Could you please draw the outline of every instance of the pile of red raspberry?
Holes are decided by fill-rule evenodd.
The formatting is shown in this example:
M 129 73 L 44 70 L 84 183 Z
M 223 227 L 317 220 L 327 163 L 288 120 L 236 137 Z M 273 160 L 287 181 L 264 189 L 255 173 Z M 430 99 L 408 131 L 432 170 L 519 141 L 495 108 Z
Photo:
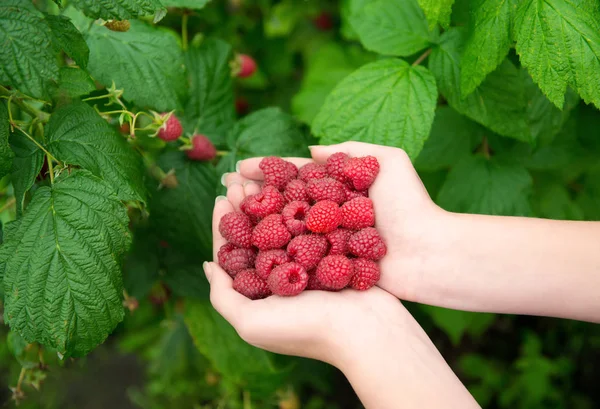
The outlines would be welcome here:
M 367 290 L 376 284 L 380 276 L 378 261 L 386 254 L 386 245 L 374 227 L 375 219 L 372 200 L 368 198 L 368 190 L 379 172 L 379 164 L 376 158 L 371 156 L 352 158 L 343 153 L 335 153 L 323 164 L 310 163 L 299 168 L 279 157 L 266 157 L 258 164 L 264 175 L 264 185 L 260 193 L 246 197 L 239 206 L 241 211 L 228 213 L 220 220 L 219 231 L 228 242 L 218 251 L 218 262 L 233 278 L 233 289 L 251 299 L 261 299 L 270 295 L 293 296 L 305 290 L 337 291 L 348 287 L 358 290 Z

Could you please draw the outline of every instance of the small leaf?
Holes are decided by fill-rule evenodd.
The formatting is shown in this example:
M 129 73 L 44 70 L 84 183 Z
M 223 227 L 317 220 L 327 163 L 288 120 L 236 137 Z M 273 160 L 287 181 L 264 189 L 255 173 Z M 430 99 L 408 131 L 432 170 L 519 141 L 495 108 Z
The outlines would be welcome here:
M 490 159 L 480 156 L 473 156 L 461 160 L 450 172 L 437 197 L 437 203 L 446 210 L 456 212 L 496 215 L 527 216 L 532 214 L 528 200 L 532 186 L 532 179 L 526 169 L 521 165 L 504 162 L 494 158 Z
M 49 85 L 58 79 L 58 68 L 51 44 L 51 31 L 42 13 L 38 11 L 29 0 L 4 0 L 0 6 L 0 83 L 11 86 L 28 95 L 40 98 L 47 98 Z
M 46 128 L 47 148 L 58 160 L 71 164 L 78 165 L 109 182 L 122 200 L 135 200 L 144 201 L 146 196 L 143 180 L 143 167 L 141 158 L 138 153 L 132 149 L 121 135 L 103 119 L 99 116 L 95 110 L 85 103 L 78 102 L 64 106 L 53 114 Z
M 321 144 L 333 144 L 353 140 L 403 148 L 411 158 L 416 158 L 428 136 L 433 120 L 437 96 L 435 80 L 427 68 L 419 66 L 411 66 L 401 59 L 385 59 L 365 65 L 341 81 L 328 97 L 312 125 L 312 132 L 321 138 Z
M 448 29 L 452 12 L 452 6 L 455 0 L 418 0 L 420 6 L 427 18 L 429 25 L 429 29 L 433 30 L 435 26 L 439 23 L 443 28 Z
M 160 12 L 163 7 L 159 0 L 73 0 L 73 5 L 81 10 L 89 17 L 96 19 L 101 18 L 105 20 L 109 20 L 113 19 L 118 20 L 133 19 L 141 16 L 145 16 Z
M 60 15 L 46 15 L 46 20 L 52 31 L 52 39 L 53 45 L 56 50 L 64 50 L 66 54 L 72 58 L 82 68 L 86 68 L 89 58 L 89 49 L 82 34 L 76 28 L 68 17 Z
M 292 0 L 285 0 L 281 2 L 273 5 L 270 9 L 268 16 L 265 16 L 264 23 L 264 31 L 266 37 L 282 37 L 290 35 L 299 19 L 304 17 L 306 12 L 303 7 L 298 7 L 297 3 Z
M 87 72 L 79 68 L 73 67 L 60 67 L 60 77 L 57 89 L 53 92 L 53 98 L 56 100 L 62 101 L 86 95 L 96 89 L 94 82 Z
M 200 10 L 204 8 L 211 0 L 160 0 L 163 6 L 167 7 L 171 7 Z
M 26 194 L 33 185 L 37 176 L 40 172 L 42 168 L 44 157 L 43 151 L 25 135 L 19 129 L 10 135 L 10 144 L 15 156 L 12 164 L 11 173 L 11 181 L 13 185 L 16 204 L 17 216 L 22 213 Z
M 14 156 L 15 156 L 9 145 L 10 127 L 8 111 L 6 104 L 4 102 L 0 102 L 0 179 L 4 178 L 10 172 L 12 165 Z
M 584 220 L 584 213 L 580 206 L 575 202 L 566 187 L 553 181 L 553 182 L 538 183 L 534 197 L 533 204 L 536 217 L 560 220 Z
M 66 171 L 51 187 L 40 187 L 36 192 L 24 215 L 8 233 L 0 250 L 0 260 L 6 263 L 4 280 L 5 302 L 5 318 L 12 330 L 16 331 L 28 342 L 37 342 L 55 349 L 63 355 L 82 356 L 104 341 L 124 315 L 121 300 L 122 287 L 120 269 L 121 258 L 130 242 L 126 209 L 108 185 L 86 171 L 74 171 L 68 176 Z
M 451 341 L 454 346 L 459 345 L 462 338 L 465 333 L 477 337 L 484 333 L 495 320 L 495 314 L 476 313 L 442 308 L 426 305 L 420 305 L 420 308 L 426 312 L 437 326 L 444 331 Z

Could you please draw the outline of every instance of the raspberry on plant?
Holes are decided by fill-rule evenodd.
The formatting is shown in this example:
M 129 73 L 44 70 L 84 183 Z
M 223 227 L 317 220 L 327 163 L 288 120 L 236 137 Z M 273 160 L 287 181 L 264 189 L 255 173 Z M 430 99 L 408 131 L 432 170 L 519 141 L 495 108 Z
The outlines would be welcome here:
M 342 152 L 337 152 L 332 155 L 327 159 L 326 164 L 326 169 L 328 173 L 329 177 L 333 178 L 341 182 L 345 182 L 346 180 L 343 169 L 346 162 L 349 158 L 349 156 Z
M 256 257 L 255 264 L 256 273 L 262 278 L 266 280 L 271 273 L 274 268 L 282 264 L 287 263 L 292 261 L 290 257 L 285 250 L 279 249 L 260 251 Z
M 307 183 L 311 179 L 321 179 L 327 177 L 327 171 L 325 165 L 315 163 L 311 162 L 299 168 L 297 178 Z
M 263 158 L 259 164 L 259 167 L 262 171 L 264 175 L 264 182 L 268 187 L 269 185 L 274 186 L 279 190 L 283 190 L 288 183 L 289 182 L 296 177 L 298 171 L 295 165 L 278 157 L 271 156 Z
M 309 211 L 306 220 L 306 225 L 309 230 L 316 233 L 327 233 L 334 230 L 340 225 L 342 218 L 341 211 L 337 203 L 329 200 L 323 200 L 313 205 Z
M 329 200 L 341 204 L 345 201 L 346 197 L 343 184 L 337 180 L 327 177 L 320 179 L 312 179 L 307 182 L 307 190 L 311 199 L 317 202 L 325 200 Z
M 312 20 L 315 27 L 321 31 L 327 31 L 332 29 L 333 27 L 333 19 L 331 14 L 327 12 L 323 11 Z
M 378 264 L 371 260 L 360 258 L 352 260 L 354 267 L 354 274 L 349 282 L 350 287 L 356 290 L 363 291 L 372 287 L 380 280 L 380 269 Z
M 207 161 L 211 160 L 215 157 L 217 152 L 215 147 L 211 141 L 205 135 L 197 134 L 191 137 L 192 149 L 185 151 L 189 159 L 200 161 Z
M 243 213 L 239 212 L 231 212 L 224 215 L 219 222 L 219 231 L 226 240 L 238 247 L 243 247 L 248 248 L 252 246 L 251 242 L 252 230 L 252 224 L 249 217 Z
M 237 73 L 237 77 L 242 78 L 246 78 L 252 76 L 257 69 L 257 65 L 255 61 L 251 56 L 244 54 L 238 54 L 237 59 L 239 66 L 239 70 Z
M 365 197 L 358 197 L 345 203 L 341 207 L 342 219 L 341 226 L 350 229 L 357 230 L 373 226 L 375 222 L 375 218 L 372 200 Z
M 376 229 L 372 227 L 368 227 L 353 234 L 348 241 L 348 248 L 350 252 L 358 257 L 374 260 L 379 260 L 386 254 L 387 248 L 383 240 L 380 236 Z
M 331 255 L 322 259 L 317 266 L 316 277 L 320 283 L 321 283 L 326 287 L 332 289 L 342 289 L 348 285 L 354 273 L 354 267 L 350 259 L 343 255 Z
M 328 255 L 344 255 L 348 253 L 348 249 L 347 245 L 350 237 L 353 233 L 351 230 L 340 228 L 338 228 L 326 234 L 325 236 L 330 246 Z
M 272 214 L 267 216 L 257 224 L 252 233 L 252 244 L 262 250 L 276 249 L 284 246 L 290 242 L 291 235 L 283 223 L 283 218 L 281 214 Z
M 262 278 L 257 275 L 254 269 L 246 269 L 239 272 L 235 277 L 233 281 L 233 288 L 234 290 L 252 300 L 262 299 L 268 297 L 271 293 L 268 284 Z
M 289 182 L 285 188 L 284 193 L 283 192 L 284 197 L 287 202 L 297 201 L 301 201 L 308 202 L 309 200 L 306 183 L 298 179 L 294 179 Z
M 267 280 L 269 287 L 273 294 L 284 296 L 293 296 L 301 293 L 306 288 L 308 281 L 308 275 L 304 267 L 297 263 L 291 262 L 280 265 L 273 269 Z
M 240 205 L 240 209 L 246 214 L 251 217 L 260 218 L 273 214 L 281 212 L 284 206 L 285 201 L 282 195 L 275 186 L 265 186 L 260 193 L 248 196 L 244 199 Z
M 248 100 L 243 97 L 239 97 L 235 99 L 235 107 L 236 113 L 240 116 L 244 115 L 249 112 L 250 106 Z
M 306 202 L 298 201 L 294 201 L 287 204 L 284 208 L 281 214 L 282 214 L 285 225 L 293 236 L 296 236 L 307 232 L 306 221 L 306 215 L 310 209 L 310 205 Z
M 344 164 L 344 174 L 356 190 L 360 191 L 368 189 L 374 181 L 379 172 L 379 164 L 376 158 L 371 156 L 365 156 L 367 157 L 351 158 Z
M 163 140 L 168 142 L 176 140 L 182 135 L 183 129 L 180 122 L 174 114 L 164 113 L 160 115 L 162 119 L 168 116 L 167 120 L 163 122 L 162 126 L 158 130 L 158 137 Z
M 256 256 L 255 250 L 250 248 L 239 248 L 231 243 L 225 243 L 219 250 L 217 254 L 217 259 L 220 266 L 233 277 L 235 277 L 236 273 L 242 270 L 250 268 L 254 265 Z
M 326 239 L 323 235 L 305 234 L 293 238 L 287 246 L 287 253 L 295 262 L 301 265 L 306 269 L 309 270 L 317 266 L 318 262 L 327 254 L 328 244 Z

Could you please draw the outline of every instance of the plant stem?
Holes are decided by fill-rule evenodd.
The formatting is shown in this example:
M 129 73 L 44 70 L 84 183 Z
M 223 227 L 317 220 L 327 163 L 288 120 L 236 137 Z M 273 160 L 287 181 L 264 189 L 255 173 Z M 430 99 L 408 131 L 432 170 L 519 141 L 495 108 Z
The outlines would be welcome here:
M 6 202 L 0 209 L 0 213 L 4 212 L 6 210 L 11 207 L 16 203 L 16 199 L 13 197 L 6 201 Z
M 16 92 L 12 92 L 0 84 L 0 96 L 5 97 L 11 102 L 13 102 L 18 106 L 24 111 L 34 118 L 38 118 L 41 122 L 47 122 L 51 116 L 48 113 L 38 110 L 32 107 L 27 104 L 20 98 L 16 96 Z
M 54 184 L 54 172 L 52 160 L 50 153 L 49 155 L 48 153 L 47 158 L 48 165 L 49 171 L 51 184 Z
M 432 51 L 431 47 L 430 49 L 428 49 L 421 55 L 413 62 L 412 66 L 416 66 L 420 64 L 425 58 L 427 58 Z
M 54 156 L 50 153 L 38 142 L 30 135 L 21 128 L 15 124 L 13 124 L 14 127 L 18 129 L 28 138 L 41 150 L 48 156 L 53 159 L 60 163 Z
M 98 100 L 108 98 L 112 95 L 110 94 L 106 94 L 104 95 L 97 96 L 91 97 L 87 97 L 89 98 L 82 99 L 82 102 L 85 102 L 94 100 Z
M 25 368 L 21 368 L 21 369 L 18 381 L 16 388 L 17 392 L 22 392 L 22 384 L 24 380 L 26 373 L 27 370 Z
M 181 30 L 182 42 L 182 47 L 185 52 L 188 48 L 188 32 L 187 28 L 189 15 L 185 11 L 182 17 L 182 26 Z

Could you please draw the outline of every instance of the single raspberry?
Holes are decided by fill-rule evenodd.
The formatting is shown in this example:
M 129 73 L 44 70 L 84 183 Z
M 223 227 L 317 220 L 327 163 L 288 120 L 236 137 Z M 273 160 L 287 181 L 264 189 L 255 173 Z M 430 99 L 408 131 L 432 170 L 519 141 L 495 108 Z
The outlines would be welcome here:
M 308 273 L 308 282 L 306 288 L 306 290 L 327 290 L 327 288 L 320 282 L 316 276 L 316 272 L 311 273 L 313 274 Z
M 262 278 L 266 280 L 271 273 L 274 268 L 282 264 L 287 263 L 292 261 L 290 257 L 285 250 L 279 249 L 273 249 L 275 250 L 260 251 L 256 257 L 255 263 L 256 273 Z
M 296 236 L 307 232 L 306 221 L 306 216 L 311 206 L 306 202 L 298 201 L 294 201 L 287 204 L 284 208 L 281 214 L 282 214 L 285 225 L 293 236 Z
M 278 157 L 271 156 L 263 158 L 259 164 L 259 168 L 263 171 L 265 185 L 270 186 L 268 185 L 274 186 L 279 190 L 283 190 L 288 183 L 297 176 L 297 170 L 296 166 Z
M 338 228 L 326 234 L 325 236 L 330 245 L 329 255 L 344 255 L 348 253 L 348 248 L 347 246 L 350 236 L 354 233 L 350 230 L 345 229 L 341 228 Z
M 277 249 L 285 246 L 291 240 L 291 235 L 283 223 L 283 219 L 281 214 L 270 214 L 257 224 L 252 233 L 252 244 L 262 250 Z
M 387 249 L 385 244 L 375 228 L 369 227 L 352 234 L 348 242 L 348 248 L 350 252 L 358 257 L 374 260 L 378 260 L 385 256 Z
M 256 253 L 254 249 L 248 248 L 239 248 L 231 243 L 225 243 L 219 250 L 217 254 L 217 259 L 220 266 L 233 277 L 240 271 L 245 269 L 250 268 L 254 265 L 256 257 Z
M 308 270 L 316 267 L 319 262 L 327 253 L 328 245 L 326 238 L 321 235 L 305 234 L 293 238 L 287 246 L 287 254 L 297 263 L 301 265 Z
M 242 116 L 248 113 L 250 108 L 250 104 L 249 104 L 248 100 L 243 97 L 239 97 L 235 99 L 235 107 L 236 113 L 240 116 Z
M 318 30 L 323 31 L 328 31 L 332 29 L 333 27 L 333 19 L 331 14 L 330 13 L 323 11 L 325 12 L 321 12 L 318 16 L 314 17 L 312 21 L 314 25 Z
M 350 281 L 350 287 L 356 290 L 363 291 L 372 287 L 380 280 L 380 269 L 377 263 L 371 260 L 360 258 L 352 260 L 355 272 Z
M 262 278 L 257 275 L 254 269 L 246 269 L 239 272 L 235 277 L 233 281 L 233 288 L 234 290 L 252 300 L 262 299 L 268 297 L 271 293 L 268 284 Z
M 219 231 L 224 238 L 238 247 L 243 247 L 247 248 L 251 247 L 252 224 L 248 216 L 240 212 L 230 212 L 222 217 L 219 223 Z
M 283 195 L 287 202 L 297 201 L 301 201 L 308 202 L 309 198 L 307 190 L 306 183 L 298 179 L 296 179 L 289 182 L 285 188 Z
M 171 114 L 168 118 L 162 125 L 159 129 L 157 134 L 159 138 L 165 141 L 172 141 L 176 140 L 182 135 L 183 129 L 179 120 L 174 114 Z M 160 116 L 164 118 L 169 115 L 168 113 L 164 113 Z
M 360 191 L 368 189 L 374 181 L 379 171 L 379 164 L 376 158 L 369 156 L 356 158 L 350 158 L 344 165 L 344 175 L 351 181 L 354 188 Z
M 354 267 L 350 259 L 343 255 L 330 255 L 322 259 L 319 263 L 316 272 L 317 279 L 326 287 L 332 289 L 342 289 L 348 285 L 354 273 Z
M 359 191 L 355 190 L 351 184 L 351 182 L 346 182 L 348 183 L 344 183 L 344 190 L 346 198 L 346 201 L 349 201 L 358 197 L 368 197 L 368 190 Z
M 307 182 L 311 179 L 319 179 L 327 177 L 327 171 L 325 165 L 313 163 L 311 162 L 301 167 L 298 171 L 298 179 L 303 180 L 301 181 Z
M 239 66 L 239 70 L 237 73 L 237 77 L 242 78 L 246 78 L 252 76 L 257 69 L 257 65 L 255 61 L 251 56 L 244 54 L 238 54 L 237 59 Z
M 281 212 L 285 204 L 285 199 L 275 186 L 265 186 L 258 194 L 247 196 L 240 205 L 240 209 L 249 216 L 257 218 L 262 218 L 272 214 Z
M 309 230 L 316 233 L 327 233 L 337 228 L 341 224 L 342 215 L 339 207 L 337 203 L 329 200 L 323 200 L 312 206 L 308 213 L 306 220 L 306 225 Z
M 192 149 L 185 151 L 189 159 L 200 161 L 208 161 L 213 159 L 216 155 L 216 149 L 212 142 L 205 136 L 200 134 L 197 134 L 191 137 Z
M 326 168 L 329 176 L 341 182 L 345 182 L 346 178 L 343 171 L 344 165 L 349 158 L 347 154 L 339 152 L 332 155 L 327 159 L 326 164 Z
M 328 177 L 326 178 L 309 180 L 307 184 L 307 190 L 311 199 L 317 202 L 325 200 L 329 200 L 341 204 L 344 202 L 346 197 L 343 184 L 337 180 Z
M 375 222 L 375 218 L 372 200 L 364 197 L 358 197 L 345 203 L 341 207 L 342 219 L 341 226 L 350 229 L 357 230 L 373 226 Z
M 281 265 L 273 269 L 271 275 L 266 279 L 270 289 L 274 294 L 282 296 L 293 296 L 301 293 L 306 288 L 308 281 L 308 275 L 304 267 L 297 263 L 292 262 Z

